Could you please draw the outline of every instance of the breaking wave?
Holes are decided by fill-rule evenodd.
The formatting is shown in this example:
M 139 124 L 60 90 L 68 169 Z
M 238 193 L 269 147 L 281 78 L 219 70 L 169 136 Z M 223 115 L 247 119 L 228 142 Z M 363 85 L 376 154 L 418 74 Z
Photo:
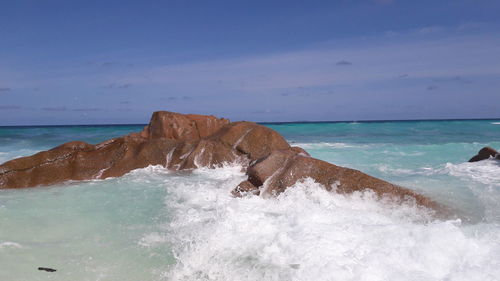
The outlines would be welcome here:
M 173 182 L 167 178 L 164 183 L 169 195 L 165 197 L 165 205 L 173 219 L 162 226 L 163 230 L 145 234 L 138 243 L 144 247 L 158 247 L 165 244 L 171 245 L 177 263 L 162 271 L 161 278 L 168 280 L 387 280 L 491 280 L 500 274 L 498 263 L 500 256 L 500 229 L 498 225 L 479 224 L 466 226 L 459 220 L 442 221 L 434 219 L 427 210 L 416 206 L 410 202 L 400 205 L 377 200 L 372 192 L 359 192 L 349 195 L 343 195 L 327 192 L 318 184 L 309 179 L 298 183 L 275 199 L 265 199 L 255 196 L 238 199 L 230 196 L 230 190 L 245 178 L 237 166 L 212 170 L 201 169 L 192 173 L 190 181 Z

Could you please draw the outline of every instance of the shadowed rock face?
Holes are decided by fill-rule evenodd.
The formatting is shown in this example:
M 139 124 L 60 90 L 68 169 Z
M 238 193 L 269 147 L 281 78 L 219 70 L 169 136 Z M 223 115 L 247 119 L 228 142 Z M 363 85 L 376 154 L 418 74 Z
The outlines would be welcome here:
M 370 176 L 356 170 L 341 167 L 310 157 L 306 151 L 299 147 L 291 147 L 281 135 L 269 128 L 250 122 L 237 122 L 231 123 L 226 119 L 202 115 L 182 114 L 162 111 L 153 113 L 150 123 L 143 131 L 110 140 L 94 145 L 78 141 L 67 143 L 47 151 L 9 161 L 0 166 L 0 188 L 16 188 L 55 184 L 70 180 L 78 180 L 101 179 L 121 176 L 132 170 L 152 165 L 160 165 L 173 170 L 192 169 L 200 167 L 214 167 L 231 162 L 239 162 L 247 169 L 248 179 L 237 186 L 232 192 L 235 197 L 250 193 L 267 196 L 279 194 L 299 180 L 310 177 L 330 190 L 346 193 L 369 188 L 379 195 L 387 194 L 400 199 L 411 197 L 420 205 L 436 208 L 436 204 L 427 198 L 412 191 Z
M 491 157 L 495 158 L 500 160 L 500 154 L 494 149 L 490 147 L 483 147 L 478 153 L 478 154 L 471 158 L 468 162 L 475 162 L 488 159 Z

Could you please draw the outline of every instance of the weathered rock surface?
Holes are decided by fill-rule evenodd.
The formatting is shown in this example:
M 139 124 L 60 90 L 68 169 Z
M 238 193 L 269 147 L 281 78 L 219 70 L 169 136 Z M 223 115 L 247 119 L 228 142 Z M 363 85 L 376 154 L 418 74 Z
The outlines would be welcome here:
M 291 147 L 282 136 L 275 131 L 263 126 L 261 126 L 251 122 L 234 122 L 224 127 L 209 138 L 210 140 L 228 145 L 238 152 L 248 155 L 249 159 L 254 160 L 265 156 L 277 149 L 285 149 Z
M 311 178 L 326 187 L 329 191 L 333 189 L 337 192 L 342 193 L 349 193 L 366 189 L 370 189 L 380 196 L 387 194 L 391 195 L 401 200 L 414 199 L 417 204 L 437 209 L 438 205 L 429 199 L 411 190 L 391 184 L 387 182 L 368 175 L 356 170 L 337 166 L 321 160 L 310 157 L 292 148 L 288 149 L 275 150 L 267 156 L 251 163 L 247 170 L 248 180 L 241 183 L 232 193 L 236 195 L 243 194 L 247 192 L 255 193 L 259 189 L 262 196 L 277 195 L 300 180 L 307 178 Z
M 341 167 L 310 157 L 306 151 L 299 147 L 291 147 L 281 135 L 269 128 L 250 122 L 237 122 L 231 123 L 226 119 L 203 115 L 183 114 L 162 111 L 154 113 L 149 124 L 140 132 L 113 139 L 94 145 L 78 141 L 67 143 L 47 151 L 9 161 L 0 166 L 0 188 L 15 188 L 54 184 L 70 180 L 78 180 L 101 179 L 121 176 L 132 170 L 152 165 L 162 165 L 167 168 L 175 170 L 192 169 L 200 167 L 215 167 L 225 163 L 238 161 L 247 169 L 248 179 L 239 184 L 232 192 L 235 197 L 244 194 L 259 194 L 266 196 L 279 194 L 299 180 L 310 177 L 330 190 L 345 193 L 366 189 L 370 189 L 379 195 L 387 194 L 399 199 L 412 198 L 420 205 L 436 208 L 436 204 L 427 198 L 412 191 L 370 176 L 356 170 Z
M 268 154 L 275 149 L 289 148 L 288 143 L 276 132 L 266 127 L 250 122 L 239 122 L 231 123 L 226 119 L 203 115 L 183 114 L 162 111 L 153 113 L 150 123 L 142 132 L 134 133 L 93 145 L 83 142 L 70 142 L 50 150 L 41 152 L 31 156 L 15 159 L 0 165 L 0 188 L 14 188 L 53 184 L 71 180 L 78 180 L 101 179 L 112 177 L 119 177 L 132 170 L 146 167 L 150 165 L 162 165 L 169 169 L 180 170 L 201 167 L 214 167 L 227 162 L 241 161 L 244 165 L 255 159 Z
M 500 160 L 500 154 L 494 149 L 490 147 L 484 147 L 479 151 L 477 155 L 473 156 L 468 162 L 475 162 L 488 159 L 491 157 L 495 158 Z
M 72 142 L 64 144 L 48 151 L 44 151 L 31 156 L 15 159 L 7 162 L 0 166 L 0 188 L 10 188 L 29 187 L 41 185 L 48 185 L 70 180 L 81 180 L 96 179 L 121 176 L 131 170 L 153 165 L 164 164 L 166 157 L 165 150 L 177 144 L 174 140 L 160 139 L 149 141 L 145 141 L 141 138 L 130 136 L 125 136 L 94 145 L 83 142 Z
M 163 111 L 154 112 L 150 121 L 149 125 L 144 128 L 140 135 L 149 139 L 156 139 L 161 138 L 181 140 L 195 140 L 207 137 L 213 134 L 219 130 L 225 125 L 230 124 L 229 120 L 212 116 L 189 114 L 182 114 Z

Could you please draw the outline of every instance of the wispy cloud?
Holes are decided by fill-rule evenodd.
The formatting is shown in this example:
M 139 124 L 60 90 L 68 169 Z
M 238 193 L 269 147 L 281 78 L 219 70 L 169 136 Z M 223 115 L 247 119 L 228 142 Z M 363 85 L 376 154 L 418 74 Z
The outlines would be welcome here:
M 299 51 L 265 56 L 256 56 L 183 64 L 159 66 L 133 72 L 122 78 L 139 87 L 152 87 L 174 91 L 189 92 L 193 97 L 201 93 L 216 94 L 231 93 L 241 95 L 249 94 L 256 95 L 290 93 L 290 89 L 295 89 L 300 86 L 311 87 L 334 85 L 345 87 L 349 85 L 357 86 L 393 80 L 395 77 L 417 79 L 456 77 L 492 76 L 500 75 L 500 70 L 497 64 L 492 62 L 492 58 L 500 57 L 500 50 L 496 46 L 500 45 L 500 37 L 475 35 L 468 36 L 422 39 L 382 42 L 370 42 L 370 44 L 358 44 L 358 47 L 338 48 L 327 45 L 322 47 Z M 356 57 L 357 67 L 332 67 L 331 61 L 339 57 Z M 337 61 L 339 66 L 354 65 L 349 61 Z
M 427 35 L 431 34 L 440 33 L 445 31 L 445 28 L 440 26 L 426 26 L 428 27 L 423 27 L 416 30 L 417 33 L 423 35 Z
M 4 87 L 0 87 L 0 92 L 7 92 L 13 90 L 10 88 Z
M 132 84 L 128 83 L 124 84 L 122 84 L 117 86 L 117 88 L 125 89 L 128 88 L 132 87 Z
M 335 92 L 331 89 L 327 89 L 320 87 L 321 88 L 311 87 L 306 87 L 300 86 L 293 89 L 289 89 L 288 91 L 284 92 L 278 93 L 279 96 L 286 97 L 299 97 L 297 98 L 303 97 L 320 96 L 332 94 Z
M 116 62 L 104 62 L 100 65 L 103 67 L 109 67 L 118 65 L 118 63 Z
M 472 81 L 461 76 L 455 76 L 451 77 L 442 77 L 434 78 L 433 81 L 437 83 L 444 83 L 448 82 L 457 83 L 469 84 L 473 82 Z
M 125 63 L 113 61 L 108 61 L 100 63 L 100 66 L 105 68 L 108 67 L 124 67 L 122 66 L 130 67 L 134 67 L 135 65 L 131 63 Z M 92 65 L 95 63 L 90 63 L 90 62 L 86 64 Z
M 126 89 L 132 87 L 132 84 L 130 83 L 119 84 L 115 83 L 109 83 L 111 84 L 104 85 L 103 88 L 110 89 Z
M 353 64 L 349 61 L 343 60 L 339 61 L 335 64 L 338 65 L 351 65 Z
M 464 32 L 479 31 L 482 29 L 487 29 L 488 27 L 488 25 L 482 22 L 467 22 L 469 23 L 465 23 L 458 26 L 457 29 L 458 32 Z
M 390 4 L 394 2 L 394 0 L 372 0 L 376 3 L 381 4 Z
M 44 111 L 48 111 L 61 112 L 66 111 L 69 109 L 63 106 L 59 106 L 57 107 L 46 107 L 40 108 Z
M 92 112 L 103 111 L 103 109 L 101 108 L 74 108 L 76 109 L 72 109 L 72 111 L 79 112 Z
M 166 100 L 171 102 L 180 101 L 190 101 L 194 99 L 192 96 L 167 96 L 169 97 L 164 97 L 161 99 L 166 99 Z
M 282 113 L 281 111 L 268 109 L 263 109 L 265 110 L 258 110 L 251 112 L 254 114 L 278 114 Z
M 0 104 L 0 110 L 18 110 L 22 108 L 19 106 L 11 105 L 1 106 Z
M 492 89 L 500 85 L 500 71 L 498 67 L 500 55 L 500 37 L 495 34 L 458 34 L 455 29 L 449 27 L 437 36 L 423 36 L 415 29 L 404 32 L 397 36 L 389 38 L 385 37 L 359 38 L 343 42 L 326 42 L 303 49 L 278 53 L 193 61 L 186 63 L 155 64 L 125 69 L 101 70 L 86 76 L 71 77 L 65 80 L 59 77 L 46 81 L 34 81 L 29 87 L 41 86 L 44 93 L 61 81 L 68 85 L 58 93 L 79 87 L 80 98 L 95 90 L 96 85 L 102 85 L 121 95 L 118 100 L 111 95 L 102 95 L 103 89 L 97 94 L 89 94 L 89 98 L 105 99 L 105 104 L 120 104 L 124 107 L 133 108 L 137 113 L 153 108 L 167 107 L 172 110 L 193 112 L 201 108 L 209 108 L 215 114 L 239 116 L 241 111 L 251 118 L 252 109 L 261 109 L 262 104 L 266 103 L 266 109 L 284 111 L 283 115 L 326 120 L 337 117 L 326 114 L 338 114 L 342 119 L 352 113 L 370 113 L 391 104 L 417 104 L 422 101 L 416 97 L 421 93 L 438 99 L 432 105 L 426 104 L 425 108 L 440 107 L 446 95 L 461 98 L 456 101 L 464 103 L 470 93 L 486 93 L 493 97 Z M 66 103 L 59 103 L 68 107 L 49 107 L 46 111 L 71 111 L 75 102 L 68 98 Z M 9 79 L 0 83 L 17 88 L 22 82 Z M 439 32 L 439 28 L 423 27 L 417 30 L 423 33 Z M 367 115 L 355 118 L 373 118 Z M 469 85 L 460 88 L 460 83 Z M 149 59 L 155 62 L 161 60 Z M 10 102 L 21 104 L 14 100 Z

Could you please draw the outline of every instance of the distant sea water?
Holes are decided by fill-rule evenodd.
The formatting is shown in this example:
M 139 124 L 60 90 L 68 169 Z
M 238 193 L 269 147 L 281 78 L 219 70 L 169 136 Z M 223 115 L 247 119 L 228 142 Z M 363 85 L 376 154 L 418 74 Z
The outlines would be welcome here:
M 327 192 L 311 180 L 302 181 L 273 200 L 254 197 L 237 199 L 230 196 L 230 191 L 246 177 L 235 164 L 216 169 L 200 169 L 190 172 L 168 171 L 158 166 L 135 170 L 120 178 L 66 183 L 56 186 L 0 191 L 0 280 L 232 280 L 312 280 L 500 280 L 500 161 L 489 160 L 473 163 L 466 161 L 486 145 L 500 150 L 500 120 L 471 120 L 467 121 L 440 121 L 265 124 L 281 133 L 291 144 L 303 147 L 313 156 L 339 165 L 357 169 L 369 174 L 418 191 L 453 209 L 456 215 L 446 221 L 431 217 L 427 211 L 410 203 L 397 206 L 375 200 L 371 192 L 342 195 Z M 72 126 L 66 127 L 0 127 L 0 162 L 45 150 L 68 141 L 79 140 L 96 143 L 142 129 L 142 126 Z M 40 266 L 58 269 L 52 273 L 36 270 Z

